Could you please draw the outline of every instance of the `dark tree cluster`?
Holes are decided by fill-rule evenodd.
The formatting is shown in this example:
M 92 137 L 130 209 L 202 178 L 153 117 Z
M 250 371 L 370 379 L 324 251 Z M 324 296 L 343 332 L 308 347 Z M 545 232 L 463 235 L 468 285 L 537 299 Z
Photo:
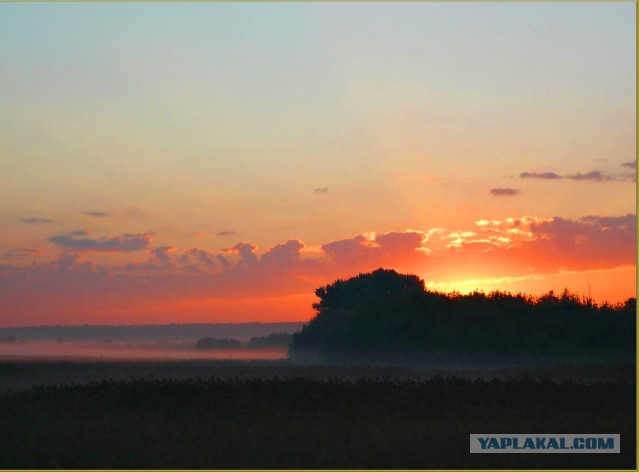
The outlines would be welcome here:
M 426 290 L 423 281 L 415 275 L 404 275 L 392 270 L 379 269 L 347 280 L 340 280 L 316 290 L 319 301 L 313 305 L 317 312 L 316 316 L 293 337 L 289 352 L 292 359 L 327 361 L 424 361 L 517 359 L 524 361 L 603 361 L 635 358 L 636 298 L 617 305 L 599 304 L 565 291 L 558 295 L 551 292 L 541 297 L 501 292 L 461 294 L 445 294 Z
M 292 335 L 289 333 L 273 333 L 267 336 L 263 337 L 252 337 L 247 344 L 247 348 L 252 349 L 261 349 L 280 348 L 284 348 L 288 347 L 292 340 Z
M 198 340 L 196 344 L 196 349 L 201 350 L 229 349 L 237 349 L 241 348 L 241 344 L 240 340 L 229 338 L 221 338 L 205 337 Z

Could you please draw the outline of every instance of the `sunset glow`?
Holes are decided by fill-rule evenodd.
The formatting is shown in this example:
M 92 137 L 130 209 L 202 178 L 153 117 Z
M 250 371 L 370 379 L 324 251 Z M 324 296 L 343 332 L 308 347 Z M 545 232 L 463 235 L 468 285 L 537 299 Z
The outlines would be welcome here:
M 566 289 L 599 302 L 619 303 L 636 294 L 636 158 L 635 5 L 631 3 L 403 3 L 399 4 L 297 3 L 5 3 L 0 5 L 0 157 L 0 226 L 0 326 L 275 321 L 305 321 L 311 318 L 316 287 L 380 267 L 416 274 L 434 291 L 511 291 L 537 295 Z

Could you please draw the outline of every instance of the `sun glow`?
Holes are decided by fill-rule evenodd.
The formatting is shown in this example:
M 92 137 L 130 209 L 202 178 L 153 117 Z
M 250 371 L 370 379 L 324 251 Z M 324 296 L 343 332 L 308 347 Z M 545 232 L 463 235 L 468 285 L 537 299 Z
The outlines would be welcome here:
M 602 270 L 580 271 L 567 271 L 551 274 L 533 274 L 524 276 L 512 277 L 472 278 L 446 281 L 425 280 L 425 285 L 428 290 L 449 293 L 455 292 L 463 294 L 468 294 L 476 291 L 488 293 L 494 291 L 499 291 L 516 293 L 520 292 L 536 296 L 542 295 L 552 290 L 559 294 L 565 289 L 584 297 L 590 296 L 596 303 L 618 303 L 635 294 L 635 282 L 636 266 L 623 266 L 617 268 Z
M 468 294 L 476 291 L 481 292 L 490 292 L 504 286 L 506 284 L 521 280 L 519 281 L 530 279 L 528 275 L 527 277 L 513 278 L 508 277 L 477 279 L 469 279 L 446 282 L 426 281 L 425 286 L 430 290 L 447 293 L 451 293 L 455 292 L 463 294 Z

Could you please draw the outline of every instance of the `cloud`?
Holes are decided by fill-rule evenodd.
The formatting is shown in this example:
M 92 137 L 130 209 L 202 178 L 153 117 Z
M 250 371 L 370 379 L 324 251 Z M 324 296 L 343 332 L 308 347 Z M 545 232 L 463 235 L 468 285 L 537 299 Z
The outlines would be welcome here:
M 88 262 L 82 263 L 82 257 L 76 254 L 66 253 L 62 253 L 57 259 L 52 262 L 53 266 L 62 271 L 70 271 L 72 270 L 84 272 L 91 269 L 92 265 Z
M 515 218 L 483 219 L 465 228 L 410 230 L 383 233 L 365 232 L 350 238 L 309 245 L 298 239 L 290 239 L 269 248 L 260 254 L 256 245 L 243 241 L 220 252 L 202 248 L 191 248 L 179 253 L 174 246 L 149 247 L 151 239 L 147 234 L 139 234 L 140 244 L 148 253 L 133 254 L 131 263 L 107 267 L 84 260 L 89 251 L 121 251 L 134 245 L 135 233 L 113 238 L 92 239 L 84 235 L 64 235 L 65 251 L 52 261 L 44 263 L 0 265 L 0 295 L 5 315 L 2 322 L 25 320 L 35 314 L 45 314 L 41 320 L 53 321 L 57 314 L 75 314 L 96 317 L 98 313 L 114 311 L 129 315 L 134 304 L 150 313 L 154 307 L 166 307 L 169 301 L 182 301 L 187 308 L 182 314 L 188 319 L 191 302 L 255 298 L 269 298 L 313 293 L 314 289 L 329 282 L 383 266 L 417 274 L 428 280 L 444 284 L 451 281 L 557 274 L 566 271 L 608 269 L 636 264 L 636 215 L 589 215 L 575 220 L 557 216 L 549 218 L 527 216 Z M 38 249 L 16 249 L 15 254 L 32 255 Z
M 384 234 L 380 234 L 376 236 L 375 241 L 379 246 L 380 252 L 388 258 L 400 257 L 415 254 L 416 250 L 421 248 L 422 243 L 425 239 L 425 235 L 423 232 L 415 231 L 407 231 L 403 232 L 391 232 Z
M 207 231 L 201 230 L 200 230 L 196 232 L 195 231 L 194 236 L 201 238 L 216 236 L 221 237 L 233 236 L 237 235 L 237 232 L 233 230 L 225 230 L 219 231 L 215 233 Z
M 260 261 L 263 264 L 275 266 L 291 266 L 300 260 L 300 250 L 305 247 L 301 241 L 292 239 L 283 244 L 279 244 L 271 248 L 261 256 Z
M 315 193 L 328 193 L 329 191 L 330 190 L 326 187 L 322 187 L 320 188 L 316 188 L 312 191 Z
M 561 175 L 554 172 L 544 172 L 540 173 L 532 172 L 523 172 L 520 174 L 520 178 L 527 179 L 560 180 L 565 179 L 577 181 L 593 181 L 597 182 L 612 181 L 624 181 L 628 180 L 628 176 L 615 176 L 606 174 L 599 171 L 592 171 L 587 173 L 582 173 L 578 172 L 573 174 Z
M 400 265 L 425 259 L 426 253 L 421 245 L 428 238 L 424 232 L 410 230 L 403 232 L 391 232 L 384 234 L 362 234 L 350 239 L 345 239 L 327 243 L 321 246 L 325 256 L 332 264 L 342 267 L 352 267 L 358 270 L 390 264 Z
M 17 252 L 24 254 L 37 254 L 42 253 L 42 250 L 35 249 L 31 248 L 18 248 L 18 249 L 11 250 Z
M 86 236 L 88 233 L 84 231 L 78 231 L 67 234 L 59 235 L 48 238 L 48 241 L 64 248 L 77 251 L 116 252 L 130 252 L 142 250 L 148 248 L 151 242 L 151 233 L 132 234 L 128 233 L 115 237 L 109 238 L 105 237 L 97 239 L 85 238 L 75 238 L 78 236 Z
M 258 254 L 256 245 L 248 242 L 240 242 L 217 253 L 206 249 L 191 248 L 175 259 L 164 252 L 159 253 L 169 261 L 177 261 L 181 265 L 174 265 L 170 272 L 161 272 L 160 262 L 152 260 L 152 268 L 139 264 L 130 269 L 137 269 L 137 278 L 145 275 L 149 278 L 174 278 L 170 291 L 187 291 L 195 297 L 223 297 L 227 298 L 268 297 L 292 294 L 312 294 L 315 288 L 332 280 L 363 270 L 375 269 L 381 265 L 400 265 L 417 259 L 421 262 L 425 261 L 426 256 L 421 247 L 426 234 L 416 231 L 406 231 L 376 235 L 372 233 L 357 236 L 351 239 L 324 244 L 324 249 L 319 245 L 314 245 L 315 251 L 307 252 L 305 243 L 297 239 L 291 239 L 268 248 L 262 254 Z M 116 275 L 119 269 L 113 268 Z M 354 254 L 349 248 L 357 250 Z M 359 252 L 361 246 L 365 248 Z
M 32 255 L 43 253 L 43 251 L 41 250 L 29 248 L 15 248 L 7 251 L 2 254 L 2 259 L 9 260 L 20 259 Z
M 616 178 L 612 176 L 605 175 L 599 171 L 593 171 L 585 174 L 579 173 L 565 176 L 565 178 L 573 180 L 582 181 L 586 180 L 597 181 L 609 181 L 616 180 Z
M 632 214 L 621 216 L 588 216 L 575 220 L 558 217 L 531 225 L 530 229 L 535 239 L 526 246 L 545 260 L 555 258 L 556 262 L 549 262 L 558 269 L 562 267 L 566 269 L 611 268 L 617 265 L 632 264 L 636 262 L 636 216 Z
M 636 221 L 636 216 L 632 214 L 627 214 L 623 216 L 612 217 L 608 216 L 585 216 L 578 221 L 594 225 L 603 229 L 607 229 L 613 227 L 623 228 L 628 228 L 634 226 Z M 560 217 L 556 217 L 557 220 Z
M 451 232 L 446 235 L 437 234 L 427 242 L 431 251 L 428 265 L 424 267 L 425 276 L 432 280 L 456 280 L 488 277 L 519 276 L 534 274 L 555 274 L 564 270 L 579 271 L 601 269 L 612 269 L 617 267 L 633 265 L 636 260 L 636 236 L 635 232 L 636 216 L 632 214 L 618 216 L 587 216 L 577 219 L 571 219 L 559 217 L 546 218 L 529 216 L 496 220 L 484 219 L 477 221 L 473 232 L 462 230 Z
M 544 172 L 540 173 L 532 172 L 523 172 L 520 174 L 520 178 L 544 179 L 553 180 L 564 178 L 563 177 L 553 172 Z
M 216 256 L 215 253 L 209 251 L 204 249 L 194 248 L 185 251 L 183 255 L 183 263 L 187 263 L 189 261 L 189 257 L 195 258 L 198 262 L 203 264 L 210 269 L 214 269 L 216 266 L 215 260 Z
M 339 240 L 323 244 L 321 248 L 330 260 L 339 263 L 353 263 L 357 262 L 365 257 L 373 243 L 363 235 L 359 235 L 354 238 Z
M 23 223 L 32 224 L 43 224 L 54 223 L 54 221 L 46 218 L 28 217 L 24 218 L 20 218 L 20 219 Z
M 225 270 L 230 268 L 232 265 L 230 261 L 222 255 L 218 254 L 217 256 L 216 254 L 216 258 L 221 265 Z
M 85 215 L 95 217 L 99 217 L 99 218 L 103 217 L 107 217 L 113 215 L 109 212 L 99 211 L 87 211 L 82 213 Z
M 494 196 L 514 196 L 520 194 L 521 194 L 521 190 L 512 188 L 492 188 L 489 192 Z
M 239 264 L 250 265 L 255 265 L 258 260 L 258 256 L 254 252 L 257 248 L 256 246 L 250 243 L 240 242 L 232 247 L 223 249 L 224 252 L 238 254 L 240 258 Z
M 157 247 L 150 250 L 152 264 L 157 263 L 164 267 L 173 267 L 170 259 L 170 255 L 176 252 L 176 248 L 171 246 L 163 246 L 161 247 Z
M 621 180 L 626 180 L 630 182 L 636 183 L 637 181 L 637 175 L 636 171 L 637 167 L 637 160 L 636 160 L 629 162 L 625 162 L 620 165 L 623 167 L 628 168 L 633 170 L 633 172 L 629 172 L 622 176 Z

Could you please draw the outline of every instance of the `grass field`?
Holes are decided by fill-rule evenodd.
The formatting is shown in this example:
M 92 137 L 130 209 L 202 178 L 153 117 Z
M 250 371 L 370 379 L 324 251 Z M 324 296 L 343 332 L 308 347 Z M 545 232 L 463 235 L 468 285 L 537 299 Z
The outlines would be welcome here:
M 3 362 L 0 367 L 0 469 L 288 469 L 350 469 L 579 468 L 635 468 L 635 382 L 632 366 L 550 367 L 516 371 L 507 369 L 476 371 L 483 379 L 473 379 L 472 371 L 439 371 L 406 367 L 304 367 L 275 362 L 60 363 L 48 362 Z M 621 454 L 509 454 L 469 455 L 469 433 L 621 433 Z

